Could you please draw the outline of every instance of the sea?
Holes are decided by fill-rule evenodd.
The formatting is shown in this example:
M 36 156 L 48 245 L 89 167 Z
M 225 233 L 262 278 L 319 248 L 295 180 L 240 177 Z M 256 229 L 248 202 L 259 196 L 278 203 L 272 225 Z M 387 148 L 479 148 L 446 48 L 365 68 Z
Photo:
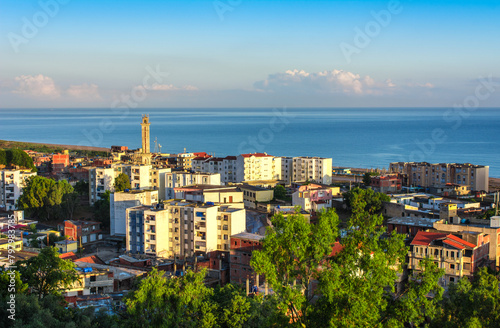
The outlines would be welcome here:
M 103 147 L 122 145 L 132 149 L 141 147 L 141 115 L 149 115 L 150 127 L 151 151 L 159 150 L 163 153 L 194 152 L 206 152 L 216 156 L 236 155 L 243 153 L 264 152 L 277 156 L 309 156 L 332 157 L 334 166 L 364 168 L 388 168 L 390 162 L 401 161 L 414 161 L 462 163 L 470 163 L 490 166 L 490 177 L 500 177 L 500 108 L 278 108 L 157 108 L 135 109 L 128 108 L 74 109 L 0 109 L 0 139 L 5 140 Z

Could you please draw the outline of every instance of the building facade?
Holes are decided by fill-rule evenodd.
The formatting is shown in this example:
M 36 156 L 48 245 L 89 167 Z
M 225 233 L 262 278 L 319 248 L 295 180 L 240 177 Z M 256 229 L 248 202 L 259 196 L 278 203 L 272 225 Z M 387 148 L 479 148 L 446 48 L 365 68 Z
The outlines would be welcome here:
M 489 191 L 489 166 L 475 165 L 468 163 L 461 164 L 453 163 L 439 163 L 433 164 L 425 162 L 392 162 L 389 167 L 389 171 L 393 173 L 399 173 L 405 176 L 404 182 L 406 186 L 414 186 L 429 187 L 451 183 L 469 186 L 471 190 L 478 191 Z
M 236 165 L 236 178 L 237 182 L 261 180 L 281 180 L 281 157 L 276 157 L 263 153 L 254 153 L 252 154 L 242 154 L 237 156 Z
M 29 177 L 36 176 L 36 173 L 32 172 L 27 172 L 19 170 L 0 170 L 0 206 L 4 207 L 4 209 L 8 211 L 12 211 L 16 209 L 16 204 L 18 199 L 22 194 L 22 189 L 25 185 L 26 181 Z
M 230 251 L 230 282 L 240 284 L 245 283 L 246 279 L 251 277 L 255 282 L 256 276 L 254 271 L 250 264 L 253 250 L 258 250 L 262 249 L 262 245 L 261 240 L 265 237 L 260 235 L 243 232 L 243 233 L 236 234 L 231 236 Z M 259 282 L 263 282 L 262 278 Z
M 151 207 L 154 207 L 159 201 L 158 190 L 130 190 L 126 192 L 115 192 L 110 195 L 110 234 L 113 236 L 126 236 L 127 231 L 126 227 L 127 223 L 126 210 L 129 208 L 144 205 Z
M 294 182 L 302 182 L 307 181 L 330 185 L 332 176 L 332 158 L 310 157 L 281 157 L 281 179 L 288 185 Z

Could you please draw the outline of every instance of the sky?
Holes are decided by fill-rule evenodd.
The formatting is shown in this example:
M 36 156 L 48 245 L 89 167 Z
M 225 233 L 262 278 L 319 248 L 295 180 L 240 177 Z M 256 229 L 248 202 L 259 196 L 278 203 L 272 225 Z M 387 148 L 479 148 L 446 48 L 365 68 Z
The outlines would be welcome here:
M 499 107 L 500 100 L 500 1 L 274 1 L 241 0 L 179 1 L 88 1 L 65 0 L 16 1 L 0 0 L 0 108 L 55 108 L 128 107 L 133 108 L 176 107 L 451 107 L 474 101 L 481 107 Z

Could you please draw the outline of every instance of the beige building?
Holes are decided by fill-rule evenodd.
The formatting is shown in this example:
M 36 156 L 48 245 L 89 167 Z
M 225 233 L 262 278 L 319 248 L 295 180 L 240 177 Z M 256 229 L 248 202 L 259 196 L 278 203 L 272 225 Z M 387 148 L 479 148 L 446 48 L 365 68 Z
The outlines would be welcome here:
M 257 207 L 256 203 L 270 202 L 274 197 L 274 193 L 273 189 L 267 189 L 262 187 L 245 184 L 239 185 L 239 189 L 243 192 L 243 201 L 246 207 L 253 208 Z
M 281 157 L 281 179 L 288 185 L 294 182 L 310 181 L 327 185 L 331 185 L 332 171 L 332 158 L 310 157 Z
M 195 173 L 179 171 L 175 171 L 173 172 L 169 172 L 164 174 L 165 196 L 165 200 L 176 198 L 174 188 L 183 187 L 193 185 L 221 185 L 220 174 L 218 173 L 207 173 L 195 172 Z
M 466 238 L 473 240 L 468 241 L 448 233 L 440 233 L 419 231 L 413 239 L 410 248 L 408 269 L 412 269 L 415 274 L 421 271 L 420 262 L 426 258 L 430 258 L 440 268 L 444 270 L 444 275 L 440 280 L 440 286 L 446 286 L 450 283 L 455 283 L 464 276 L 469 277 L 477 271 L 478 267 L 487 264 L 488 254 L 490 246 L 490 240 L 489 235 L 482 233 L 470 235 Z
M 127 231 L 126 230 L 127 218 L 126 210 L 129 208 L 144 205 L 151 207 L 153 207 L 159 202 L 158 190 L 131 190 L 127 192 L 115 192 L 110 195 L 110 235 L 125 236 Z
M 110 168 L 97 167 L 89 169 L 89 199 L 90 205 L 93 205 L 96 201 L 101 199 L 102 194 L 107 190 L 114 191 L 115 173 L 115 168 Z
M 403 174 L 406 178 L 403 184 L 410 186 L 417 186 L 426 187 L 437 186 L 449 183 L 469 186 L 471 190 L 478 191 L 489 191 L 489 166 L 475 165 L 468 163 L 461 164 L 451 163 L 440 163 L 434 164 L 423 162 L 392 162 L 389 168 L 390 172 Z
M 237 182 L 253 181 L 258 180 L 281 180 L 281 157 L 276 157 L 263 153 L 253 153 L 251 154 L 242 154 L 237 156 L 236 165 L 236 178 Z
M 245 231 L 246 227 L 245 209 L 199 203 L 172 200 L 163 203 L 164 209 L 152 209 L 142 206 L 127 209 L 127 250 L 134 253 L 170 258 L 183 258 L 199 254 L 205 254 L 212 251 L 221 250 L 229 250 L 230 235 Z
M 2 207 L 8 211 L 12 211 L 16 209 L 16 203 L 18 199 L 22 194 L 22 189 L 25 185 L 26 181 L 29 177 L 36 176 L 36 173 L 19 170 L 0 170 L 0 207 Z

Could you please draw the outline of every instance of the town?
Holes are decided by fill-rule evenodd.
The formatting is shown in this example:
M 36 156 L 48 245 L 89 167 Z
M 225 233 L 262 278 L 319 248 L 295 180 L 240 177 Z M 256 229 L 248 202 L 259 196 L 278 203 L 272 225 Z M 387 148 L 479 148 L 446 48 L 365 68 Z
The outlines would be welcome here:
M 334 166 L 333 158 L 276 156 L 265 153 L 251 153 L 217 157 L 205 152 L 164 153 L 156 139 L 151 150 L 150 124 L 154 124 L 154 119 L 144 114 L 135 129 L 143 147 L 133 150 L 120 144 L 109 149 L 78 150 L 72 149 L 0 149 L 0 265 L 6 269 L 34 264 L 37 257 L 54 255 L 74 269 L 75 279 L 58 289 L 68 307 L 117 314 L 128 311 L 127 295 L 137 288 L 137 282 L 159 274 L 168 279 L 180 279 L 202 271 L 204 285 L 211 289 L 232 285 L 239 286 L 246 297 L 260 297 L 279 293 L 279 279 L 265 269 L 260 259 L 253 259 L 253 253 L 265 250 L 267 240 L 279 233 L 277 227 L 301 217 L 311 233 L 316 227 L 324 227 L 325 217 L 335 214 L 338 233 L 328 252 L 317 265 L 336 255 L 340 259 L 354 232 L 365 228 L 350 221 L 361 196 L 369 213 L 384 218 L 370 229 L 380 229 L 380 238 L 399 238 L 405 246 L 395 251 L 404 253 L 402 267 L 393 283 L 396 298 L 426 271 L 423 264 L 428 258 L 440 271 L 436 282 L 445 293 L 463 278 L 472 279 L 483 267 L 496 273 L 500 267 L 500 217 L 498 213 L 498 184 L 490 183 L 489 166 L 465 163 L 394 162 L 382 169 L 359 169 Z M 302 286 L 301 293 L 315 300 L 320 296 L 317 292 L 324 281 L 314 276 L 306 283 L 303 271 L 289 281 Z M 284 317 L 292 323 L 299 322 L 306 314 L 297 314 L 289 309 Z M 27 289 L 43 295 L 51 292 L 28 283 Z M 361 241 L 355 244 L 361 253 L 364 245 Z

